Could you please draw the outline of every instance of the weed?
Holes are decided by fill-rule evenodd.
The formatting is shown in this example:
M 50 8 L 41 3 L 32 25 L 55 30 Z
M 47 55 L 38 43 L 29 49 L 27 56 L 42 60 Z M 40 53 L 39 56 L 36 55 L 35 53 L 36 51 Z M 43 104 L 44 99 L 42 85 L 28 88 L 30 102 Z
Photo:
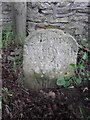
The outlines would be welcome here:
M 82 56 L 79 63 L 77 64 L 79 65 L 74 64 L 70 64 L 69 67 L 70 68 L 74 70 L 75 71 L 75 75 L 71 76 L 67 76 L 63 75 L 65 76 L 60 76 L 57 80 L 56 84 L 59 86 L 69 87 L 70 85 L 74 85 L 79 84 L 83 81 L 84 75 L 86 79 L 87 78 L 89 81 L 90 79 L 90 71 L 86 71 L 85 63 L 88 59 L 88 53 L 87 52 L 83 52 Z
M 2 32 L 2 47 L 7 49 L 7 47 L 11 45 L 13 40 L 13 33 L 11 24 L 10 24 L 7 30 Z
M 19 56 L 14 56 L 14 57 L 11 61 L 11 65 L 14 72 L 16 73 L 17 69 L 17 66 L 20 65 L 21 67 L 23 59 L 21 55 L 17 55 Z
M 17 59 L 15 57 L 12 61 L 12 68 L 15 73 L 17 69 Z
M 90 116 L 89 116 L 85 114 L 85 110 L 80 106 L 79 105 L 79 110 L 81 115 L 81 119 L 84 120 L 90 120 Z
M 2 36 L 2 44 L 3 50 L 3 52 L 6 51 L 10 54 L 8 54 L 9 62 L 11 63 L 11 67 L 14 72 L 16 73 L 17 69 L 17 65 L 21 65 L 20 66 L 22 65 L 23 53 L 22 51 L 24 42 L 22 41 L 24 41 L 23 36 L 20 36 L 18 40 L 14 39 L 15 35 L 14 37 L 14 33 L 12 28 L 12 24 L 10 23 L 6 31 L 3 31 L 1 36 L 1 34 L 0 35 L 0 41 L 1 39 Z M 12 51 L 13 55 L 11 55 L 11 53 Z M 18 53 L 16 52 L 19 51 Z M 10 52 L 8 52 L 9 50 Z M 1 41 L 0 42 L 1 44 Z
M 3 87 L 2 90 L 4 92 L 9 96 L 12 97 L 13 95 L 13 93 L 9 91 L 7 87 Z
M 81 115 L 82 120 L 84 117 L 84 109 L 83 111 L 82 107 L 79 106 L 79 110 Z
M 24 43 L 24 39 L 23 35 L 20 35 L 16 41 L 12 27 L 12 23 L 10 23 L 7 28 L 7 30 L 3 31 L 2 32 L 2 44 L 3 48 L 7 49 L 8 47 L 9 46 L 13 44 L 11 43 L 15 43 L 17 46 L 21 47 L 20 46 L 22 47 Z M 1 39 L 1 34 L 0 37 Z M 1 41 L 0 40 L 0 42 L 1 42 Z

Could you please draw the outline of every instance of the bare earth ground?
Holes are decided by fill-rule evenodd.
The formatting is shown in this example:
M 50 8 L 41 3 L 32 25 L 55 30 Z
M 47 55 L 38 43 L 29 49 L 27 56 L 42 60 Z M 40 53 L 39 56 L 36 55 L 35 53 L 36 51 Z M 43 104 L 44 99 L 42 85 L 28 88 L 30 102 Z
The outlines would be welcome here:
M 22 73 L 22 66 L 18 65 L 17 66 L 16 71 L 12 69 L 11 60 L 10 56 L 13 56 L 10 54 L 15 52 L 14 49 L 18 46 L 13 45 L 11 47 L 10 45 L 7 49 L 3 49 L 3 63 L 2 70 L 3 76 L 2 74 L 3 80 L 3 88 L 8 88 L 8 90 L 9 92 L 2 90 L 3 94 L 2 92 L 2 120 L 90 120 L 90 98 L 89 94 L 90 92 L 89 87 L 90 83 L 87 79 L 87 82 L 83 82 L 82 84 L 78 85 L 73 88 L 60 88 L 60 87 L 44 90 L 40 90 L 40 91 L 36 93 L 28 90 L 23 87 L 23 85 L 22 85 L 17 82 L 18 77 L 18 75 L 20 80 L 19 72 L 21 75 Z M 9 95 L 10 92 L 13 95 Z M 22 76 L 21 79 L 22 81 Z

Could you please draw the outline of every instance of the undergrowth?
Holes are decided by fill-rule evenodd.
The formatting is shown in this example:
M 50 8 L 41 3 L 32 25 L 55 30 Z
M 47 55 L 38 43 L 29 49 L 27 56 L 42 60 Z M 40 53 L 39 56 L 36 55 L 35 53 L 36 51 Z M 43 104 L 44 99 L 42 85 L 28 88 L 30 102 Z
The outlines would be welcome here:
M 74 86 L 73 87 L 75 87 L 77 85 L 81 84 L 82 82 L 90 80 L 90 70 L 88 68 L 88 62 L 90 58 L 89 59 L 89 55 L 90 53 L 86 50 L 83 50 L 79 51 L 78 55 L 78 59 L 77 64 L 71 64 L 67 66 L 70 68 L 70 69 L 75 71 L 75 74 L 72 76 L 68 76 L 67 72 L 64 76 L 60 76 L 57 80 L 56 82 L 57 86 L 62 86 L 66 88 Z M 11 25 L 7 31 L 3 31 L 2 36 L 2 47 L 3 53 L 8 51 L 9 48 L 12 48 L 12 51 L 9 51 L 11 52 L 7 54 L 12 57 L 9 58 L 9 59 L 12 71 L 17 75 L 18 66 L 22 67 L 23 57 L 23 44 L 22 39 L 21 39 L 17 41 L 14 39 L 13 30 L 12 32 L 12 28 Z M 13 94 L 8 88 L 4 86 L 2 89 L 2 92 L 6 94 L 7 96 L 12 97 L 13 95 Z M 79 110 L 81 114 L 82 119 L 89 120 L 90 118 L 90 116 L 87 117 L 84 112 L 83 108 L 79 106 Z M 20 48 L 21 50 L 17 55 L 16 51 L 18 51 Z M 11 54 L 12 52 L 12 56 Z
M 87 67 L 87 62 L 89 58 L 88 52 L 84 51 L 80 54 L 82 55 L 77 57 L 79 57 L 79 60 L 77 64 L 70 64 L 68 67 L 72 70 L 73 69 L 75 73 L 74 74 L 73 76 L 68 76 L 67 73 L 63 76 L 60 76 L 57 80 L 57 85 L 60 86 L 68 87 L 73 86 L 80 84 L 82 83 L 80 82 L 86 81 L 86 83 L 89 79 L 90 81 L 90 72 Z

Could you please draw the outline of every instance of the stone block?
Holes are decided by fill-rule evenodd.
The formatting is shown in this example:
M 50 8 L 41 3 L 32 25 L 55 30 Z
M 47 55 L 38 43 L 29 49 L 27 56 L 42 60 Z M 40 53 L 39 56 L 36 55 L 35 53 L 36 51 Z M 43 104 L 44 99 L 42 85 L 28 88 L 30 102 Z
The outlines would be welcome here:
M 62 75 L 65 75 L 67 72 L 68 74 L 69 75 L 73 75 L 74 71 L 69 68 L 69 64 L 73 63 L 76 64 L 78 48 L 78 45 L 76 41 L 72 36 L 68 34 L 63 32 L 62 30 L 56 29 L 40 29 L 42 30 L 38 30 L 34 31 L 26 38 L 24 48 L 23 62 L 23 66 L 25 77 L 25 78 L 24 82 L 27 87 L 34 90 L 42 89 L 47 88 L 56 87 L 56 79 Z

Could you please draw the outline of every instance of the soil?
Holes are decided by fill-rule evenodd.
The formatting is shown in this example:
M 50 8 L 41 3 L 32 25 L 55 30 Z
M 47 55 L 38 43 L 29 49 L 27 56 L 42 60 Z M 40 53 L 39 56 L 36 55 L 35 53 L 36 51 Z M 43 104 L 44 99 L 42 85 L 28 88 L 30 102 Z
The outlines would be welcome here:
M 24 87 L 21 83 L 20 85 L 19 78 L 21 82 L 23 78 L 22 65 L 17 65 L 16 71 L 12 69 L 11 60 L 10 55 L 12 58 L 12 54 L 10 53 L 15 53 L 16 48 L 19 49 L 21 48 L 17 46 L 15 46 L 15 43 L 13 44 L 6 49 L 3 49 L 3 59 L 2 72 L 3 84 L 3 88 L 8 88 L 8 92 L 3 90 L 2 91 L 2 120 L 90 120 L 90 99 L 89 95 L 90 91 L 89 87 L 90 83 L 87 79 L 87 82 L 83 82 L 79 85 L 77 85 L 71 88 L 64 88 L 62 87 L 52 88 L 44 90 L 40 90 L 37 92 L 31 91 L 25 88 Z M 8 94 L 11 93 L 11 95 Z

